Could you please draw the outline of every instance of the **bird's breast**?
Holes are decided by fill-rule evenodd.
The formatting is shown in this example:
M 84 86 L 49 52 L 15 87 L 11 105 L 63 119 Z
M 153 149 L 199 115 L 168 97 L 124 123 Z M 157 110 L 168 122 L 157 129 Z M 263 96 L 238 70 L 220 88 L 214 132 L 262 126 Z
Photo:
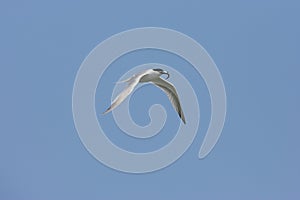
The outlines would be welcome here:
M 154 74 L 147 74 L 143 76 L 140 80 L 140 82 L 148 82 L 159 77 L 158 75 Z

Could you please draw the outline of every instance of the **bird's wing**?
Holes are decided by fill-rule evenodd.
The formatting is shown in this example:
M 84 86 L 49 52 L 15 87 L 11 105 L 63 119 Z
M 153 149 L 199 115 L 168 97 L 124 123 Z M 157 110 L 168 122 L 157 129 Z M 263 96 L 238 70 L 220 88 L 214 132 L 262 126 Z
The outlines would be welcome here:
M 179 116 L 185 124 L 187 124 L 186 123 L 183 111 L 181 107 L 181 106 L 177 92 L 174 86 L 169 82 L 163 79 L 159 78 L 158 78 L 151 81 L 153 83 L 165 92 L 167 95 L 174 108 L 177 112 Z
M 145 75 L 146 75 L 146 72 L 142 73 L 135 75 L 128 79 L 123 82 L 127 82 L 128 84 L 124 90 L 115 98 L 111 105 L 103 114 L 106 114 L 111 111 L 123 102 L 130 94 L 134 89 L 139 82 L 141 78 Z

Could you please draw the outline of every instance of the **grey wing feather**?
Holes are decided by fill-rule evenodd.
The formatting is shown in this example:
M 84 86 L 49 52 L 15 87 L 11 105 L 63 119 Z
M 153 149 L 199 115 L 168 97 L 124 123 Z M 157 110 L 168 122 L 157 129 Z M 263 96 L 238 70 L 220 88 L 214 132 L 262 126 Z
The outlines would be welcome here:
M 152 84 L 153 83 L 161 89 L 166 93 L 169 99 L 172 104 L 172 105 L 177 112 L 179 116 L 186 125 L 185 117 L 182 109 L 181 106 L 177 92 L 174 86 L 169 82 L 160 78 L 157 79 L 153 80 L 152 79 Z
M 108 113 L 121 104 L 130 94 L 134 89 L 139 82 L 140 80 L 145 74 L 138 74 L 133 76 L 127 80 L 123 81 L 128 83 L 127 87 L 118 95 L 112 103 L 111 106 L 102 114 L 106 114 Z

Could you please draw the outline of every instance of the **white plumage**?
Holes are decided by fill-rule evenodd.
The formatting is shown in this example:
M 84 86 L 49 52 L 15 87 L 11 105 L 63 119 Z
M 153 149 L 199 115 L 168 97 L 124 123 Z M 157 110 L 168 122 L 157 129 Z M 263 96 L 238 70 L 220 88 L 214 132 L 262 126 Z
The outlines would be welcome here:
M 159 77 L 163 74 L 167 74 L 167 80 L 169 77 L 169 73 L 161 69 L 150 69 L 134 75 L 130 78 L 121 82 L 125 82 L 128 84 L 126 88 L 118 95 L 112 103 L 111 105 L 103 114 L 109 113 L 111 111 L 123 102 L 132 92 L 139 82 L 150 82 L 157 86 L 158 87 L 166 93 L 172 105 L 184 123 L 186 123 L 183 111 L 181 107 L 181 106 L 177 92 L 173 84 Z

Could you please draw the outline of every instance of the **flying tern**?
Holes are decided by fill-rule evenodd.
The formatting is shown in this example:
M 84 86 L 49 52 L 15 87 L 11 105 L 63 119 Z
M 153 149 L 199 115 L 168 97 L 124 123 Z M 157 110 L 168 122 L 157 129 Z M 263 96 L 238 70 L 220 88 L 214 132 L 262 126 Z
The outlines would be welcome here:
M 108 113 L 121 104 L 132 92 L 137 85 L 138 83 L 142 83 L 149 82 L 160 88 L 163 92 L 165 92 L 169 99 L 172 105 L 177 112 L 179 116 L 185 124 L 186 123 L 183 111 L 181 107 L 181 106 L 177 92 L 173 84 L 166 80 L 170 76 L 168 72 L 161 69 L 149 69 L 134 75 L 128 79 L 120 82 L 119 83 L 127 82 L 127 87 L 115 98 L 111 105 L 103 114 L 107 114 Z M 160 76 L 164 74 L 168 75 L 166 79 L 162 79 Z

